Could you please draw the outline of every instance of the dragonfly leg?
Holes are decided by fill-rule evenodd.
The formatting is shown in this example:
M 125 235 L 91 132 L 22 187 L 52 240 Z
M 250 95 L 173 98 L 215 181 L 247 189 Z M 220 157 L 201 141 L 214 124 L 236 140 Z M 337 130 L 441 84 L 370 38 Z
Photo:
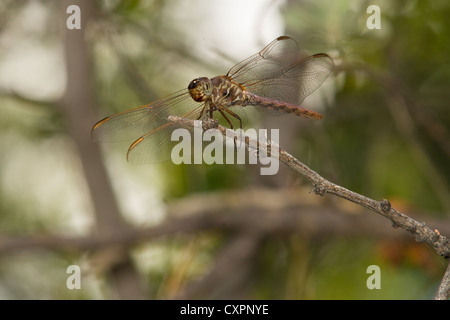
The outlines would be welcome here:
M 214 109 L 210 107 L 208 110 L 209 112 L 209 118 L 212 119 L 213 119 L 213 115 Z
M 218 108 L 218 110 L 227 121 L 229 124 L 231 129 L 234 130 L 234 128 L 233 124 L 224 111 L 228 112 L 228 113 L 234 117 L 239 120 L 240 125 L 240 129 L 242 130 L 242 122 L 241 118 L 236 114 L 233 112 L 232 112 L 226 108 Z M 237 141 L 237 137 L 235 136 L 233 140 L 235 150 L 239 149 L 238 148 Z M 241 132 L 240 130 L 241 138 L 242 140 L 242 131 Z M 239 146 L 240 148 L 240 145 Z
M 238 115 L 227 108 L 220 108 L 222 109 L 228 113 L 239 121 L 239 128 L 242 129 L 243 129 L 242 126 L 242 120 L 240 116 L 238 116 Z M 232 125 L 231 124 L 231 128 L 234 129 Z M 224 117 L 226 118 L 225 115 Z M 228 121 L 228 118 L 227 119 Z
M 206 103 L 205 105 L 202 109 L 200 113 L 198 118 L 196 119 L 199 120 L 203 117 L 203 116 L 205 112 L 206 108 Z
M 219 108 L 218 110 L 225 119 L 229 124 L 231 129 L 234 129 L 233 123 L 231 121 L 226 115 L 222 109 L 223 108 Z

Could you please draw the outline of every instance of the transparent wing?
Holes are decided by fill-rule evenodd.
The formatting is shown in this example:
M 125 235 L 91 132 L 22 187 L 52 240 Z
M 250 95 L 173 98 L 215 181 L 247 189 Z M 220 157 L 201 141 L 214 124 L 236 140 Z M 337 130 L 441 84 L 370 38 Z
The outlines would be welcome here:
M 235 80 L 241 83 L 247 82 L 252 79 L 260 78 L 263 74 L 271 74 L 280 70 L 295 62 L 298 58 L 298 47 L 296 41 L 287 36 L 281 36 L 274 40 L 259 52 L 238 63 L 230 69 L 227 75 L 232 77 Z
M 129 148 L 127 154 L 127 160 L 133 164 L 156 163 L 165 161 L 171 159 L 171 152 L 174 147 L 180 141 L 172 141 L 171 138 L 173 132 L 177 129 L 181 129 L 181 126 L 173 122 L 167 122 L 167 123 L 144 135 L 137 139 Z M 196 110 L 194 110 L 187 115 L 183 115 L 183 117 L 193 119 L 192 115 L 197 114 Z M 189 131 L 189 136 L 192 137 L 192 128 L 183 128 Z
M 128 161 L 135 164 L 146 163 L 154 163 L 164 161 L 170 159 L 170 150 L 175 143 L 170 140 L 172 131 L 176 128 L 179 128 L 178 124 L 168 121 L 168 115 L 176 115 L 191 119 L 197 119 L 199 116 L 204 104 L 195 102 L 190 96 L 186 88 L 156 101 L 148 105 L 126 111 L 106 118 L 96 123 L 93 128 L 91 134 L 94 141 L 101 142 L 111 142 L 134 141 L 130 147 L 127 156 Z
M 199 143 L 193 140 L 197 137 L 193 133 L 194 128 L 190 126 L 183 127 L 178 123 L 168 121 L 166 117 L 165 123 L 137 139 L 130 147 L 127 153 L 127 160 L 132 164 L 157 163 L 171 159 L 171 154 L 177 144 L 179 144 L 182 138 L 184 147 L 189 144 L 191 148 L 185 148 L 184 151 L 190 152 L 191 156 L 203 150 L 202 137 L 200 137 L 202 146 L 200 149 L 194 147 L 194 143 Z M 180 113 L 180 117 L 197 120 L 204 105 L 202 103 L 190 102 L 188 99 L 189 110 L 187 113 Z M 244 110 L 239 106 L 235 106 L 232 112 L 236 112 L 242 120 L 242 123 L 245 124 L 246 119 Z M 214 112 L 214 119 L 218 120 L 220 124 L 227 126 L 232 126 L 223 117 L 219 112 Z M 234 129 L 239 128 L 239 123 L 236 119 L 228 115 L 227 119 L 231 120 Z M 172 141 L 172 135 L 176 129 L 182 129 L 187 130 L 182 133 L 180 138 L 177 134 L 174 137 L 175 141 Z M 201 118 L 203 119 L 207 116 L 206 114 Z M 226 141 L 228 138 L 224 138 Z
M 327 55 L 322 53 L 313 55 L 308 57 L 300 57 L 296 42 L 291 37 L 283 36 L 276 39 L 258 53 L 244 60 L 231 68 L 227 75 L 242 84 L 249 91 L 259 96 L 286 102 L 297 105 L 300 105 L 306 97 L 316 90 L 326 79 L 331 73 L 334 66 L 333 60 Z
M 186 113 L 194 108 L 197 103 L 190 98 L 189 92 L 185 89 L 174 93 L 164 98 L 155 101 L 150 104 L 137 108 L 122 112 L 112 116 L 103 119 L 96 123 L 93 128 L 91 134 L 94 141 L 99 142 L 113 142 L 132 141 L 154 130 L 168 122 L 167 118 L 169 114 L 178 115 L 181 113 Z

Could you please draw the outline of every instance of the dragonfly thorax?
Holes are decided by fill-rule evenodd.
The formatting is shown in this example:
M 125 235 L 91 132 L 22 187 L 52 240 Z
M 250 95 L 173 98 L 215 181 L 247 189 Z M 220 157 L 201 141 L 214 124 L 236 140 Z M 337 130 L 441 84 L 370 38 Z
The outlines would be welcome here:
M 188 89 L 191 96 L 195 101 L 200 102 L 207 100 L 210 95 L 211 95 L 213 86 L 211 81 L 209 78 L 205 77 L 202 77 L 192 80 L 188 86 Z

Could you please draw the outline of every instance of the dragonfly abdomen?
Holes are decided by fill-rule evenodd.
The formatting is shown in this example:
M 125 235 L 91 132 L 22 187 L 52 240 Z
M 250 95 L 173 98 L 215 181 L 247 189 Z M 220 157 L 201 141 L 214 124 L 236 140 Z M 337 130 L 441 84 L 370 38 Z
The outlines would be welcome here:
M 320 119 L 324 117 L 324 115 L 319 113 L 297 105 L 285 102 L 263 97 L 248 92 L 245 93 L 247 99 L 245 105 L 250 105 L 262 107 L 266 109 L 295 114 L 296 115 L 316 119 Z

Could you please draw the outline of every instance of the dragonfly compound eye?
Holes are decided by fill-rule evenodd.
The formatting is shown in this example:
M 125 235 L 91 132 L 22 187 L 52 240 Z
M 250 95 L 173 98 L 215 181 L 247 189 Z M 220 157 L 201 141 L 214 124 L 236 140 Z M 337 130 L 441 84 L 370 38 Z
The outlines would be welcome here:
M 200 102 L 205 101 L 212 91 L 212 84 L 210 79 L 205 77 L 203 77 L 192 80 L 188 86 L 188 89 L 191 96 L 195 101 Z
M 201 83 L 201 79 L 193 79 L 188 86 L 189 93 L 193 99 L 194 100 L 198 102 L 201 102 L 206 100 L 206 97 L 203 86 Z
M 199 79 L 195 79 L 193 80 L 189 83 L 188 88 L 190 90 L 195 89 L 198 85 L 199 83 Z

